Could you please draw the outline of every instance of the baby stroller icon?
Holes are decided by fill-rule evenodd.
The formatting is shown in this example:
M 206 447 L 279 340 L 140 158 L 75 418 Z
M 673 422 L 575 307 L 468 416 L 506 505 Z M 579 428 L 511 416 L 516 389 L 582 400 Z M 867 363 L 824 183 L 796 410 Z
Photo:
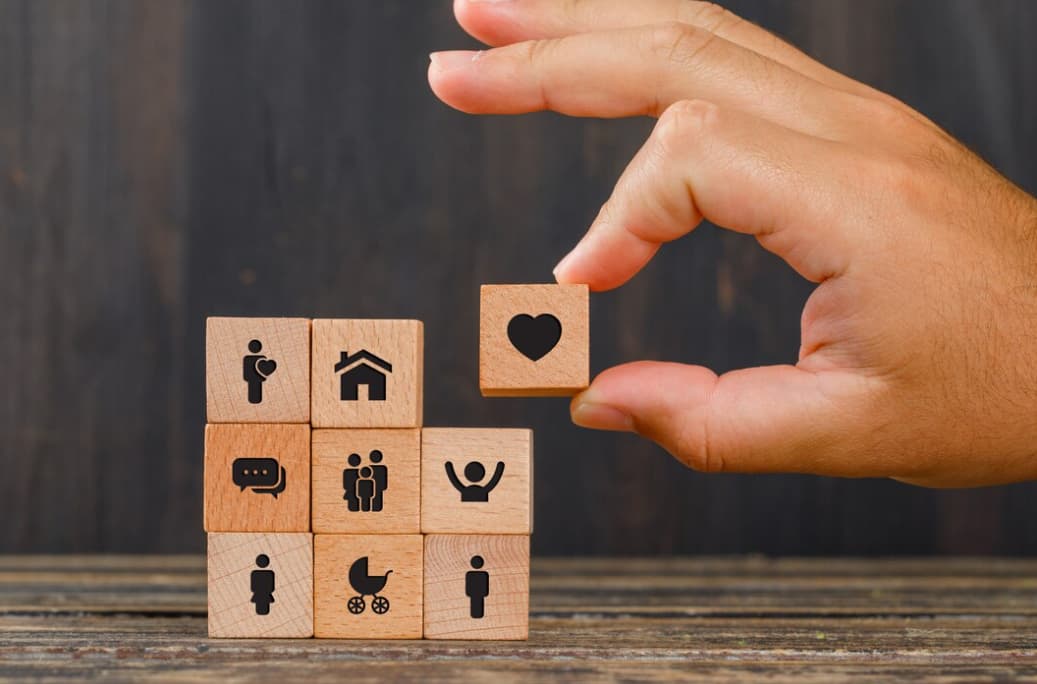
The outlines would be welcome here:
M 376 594 L 386 586 L 388 577 L 392 570 L 387 571 L 383 576 L 368 576 L 368 570 L 369 558 L 365 556 L 358 559 L 351 565 L 348 575 L 349 581 L 354 591 L 358 592 L 359 596 L 354 596 L 349 599 L 347 605 L 349 612 L 353 614 L 362 614 L 366 607 L 365 596 L 372 596 L 371 608 L 375 614 L 385 614 L 389 609 L 390 605 L 387 598 Z

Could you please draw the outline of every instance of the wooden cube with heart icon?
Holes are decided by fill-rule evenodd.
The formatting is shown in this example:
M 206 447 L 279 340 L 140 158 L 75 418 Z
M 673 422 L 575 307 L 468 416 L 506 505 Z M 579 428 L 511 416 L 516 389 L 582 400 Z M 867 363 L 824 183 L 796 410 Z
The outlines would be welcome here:
M 589 385 L 589 288 L 584 285 L 518 284 L 514 285 L 482 285 L 480 299 L 480 335 L 479 380 L 481 393 L 485 396 L 572 396 Z

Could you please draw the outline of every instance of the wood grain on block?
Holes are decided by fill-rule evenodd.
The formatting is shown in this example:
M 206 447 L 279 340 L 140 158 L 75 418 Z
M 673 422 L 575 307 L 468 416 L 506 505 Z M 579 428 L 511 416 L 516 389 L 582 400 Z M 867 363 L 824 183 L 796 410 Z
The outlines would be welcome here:
M 310 320 L 296 318 L 208 318 L 206 329 L 206 381 L 207 419 L 209 423 L 307 423 L 310 419 Z
M 522 535 L 430 535 L 425 537 L 424 602 L 424 636 L 429 639 L 527 639 L 529 614 L 529 537 Z
M 421 523 L 423 533 L 457 533 L 528 534 L 532 533 L 533 432 L 527 429 L 499 428 L 427 428 L 422 430 Z
M 351 320 L 314 320 L 313 325 L 312 358 L 312 423 L 314 427 L 399 428 L 418 428 L 422 422 L 423 380 L 423 323 L 415 320 Z
M 313 635 L 313 554 L 312 535 L 308 533 L 219 533 L 208 535 L 208 633 L 210 637 L 306 638 Z
M 422 635 L 423 545 L 421 535 L 329 535 L 319 534 L 314 537 L 314 561 L 315 565 L 314 602 L 315 609 L 314 632 L 316 637 L 370 639 L 420 639 Z
M 420 534 L 420 511 L 421 441 L 419 429 L 319 429 L 312 432 L 312 530 L 317 533 L 387 534 Z
M 204 529 L 210 532 L 308 532 L 310 528 L 310 426 L 303 424 L 209 424 L 205 430 L 204 504 Z
M 589 288 L 585 285 L 534 284 L 530 285 L 482 285 L 480 299 L 480 332 L 479 375 L 480 390 L 484 396 L 567 396 L 575 394 L 589 385 Z

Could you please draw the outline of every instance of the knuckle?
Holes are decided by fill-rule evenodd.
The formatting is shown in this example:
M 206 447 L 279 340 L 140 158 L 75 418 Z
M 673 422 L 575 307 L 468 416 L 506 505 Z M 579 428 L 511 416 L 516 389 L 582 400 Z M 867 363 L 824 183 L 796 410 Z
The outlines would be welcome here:
M 530 40 L 524 43 L 525 48 L 523 56 L 528 66 L 535 69 L 544 64 L 549 58 L 554 45 L 556 41 L 549 39 Z
M 712 33 L 716 33 L 736 25 L 743 21 L 740 17 L 714 2 L 692 2 L 690 3 L 681 3 L 678 7 L 678 20 L 697 25 Z
M 684 100 L 670 105 L 662 114 L 657 122 L 654 135 L 656 144 L 669 153 L 682 148 L 688 144 L 700 139 L 705 131 L 715 131 L 718 125 L 719 109 L 715 104 L 701 100 Z
M 649 33 L 649 48 L 652 54 L 661 60 L 682 66 L 686 66 L 693 63 L 702 51 L 708 46 L 715 36 L 710 32 L 695 26 L 676 21 L 672 21 L 654 26 Z

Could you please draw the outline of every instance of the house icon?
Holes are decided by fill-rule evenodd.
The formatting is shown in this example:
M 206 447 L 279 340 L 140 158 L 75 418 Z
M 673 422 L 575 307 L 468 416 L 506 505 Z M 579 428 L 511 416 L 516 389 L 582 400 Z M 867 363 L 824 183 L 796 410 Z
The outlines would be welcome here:
M 391 364 L 364 349 L 351 355 L 346 351 L 341 352 L 340 360 L 334 367 L 335 373 L 340 375 L 340 400 L 345 401 L 355 401 L 359 399 L 359 387 L 362 385 L 367 387 L 367 399 L 373 401 L 384 401 L 386 397 L 386 373 L 392 373 Z

